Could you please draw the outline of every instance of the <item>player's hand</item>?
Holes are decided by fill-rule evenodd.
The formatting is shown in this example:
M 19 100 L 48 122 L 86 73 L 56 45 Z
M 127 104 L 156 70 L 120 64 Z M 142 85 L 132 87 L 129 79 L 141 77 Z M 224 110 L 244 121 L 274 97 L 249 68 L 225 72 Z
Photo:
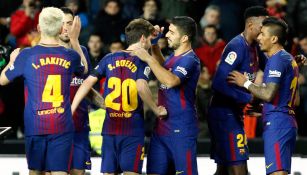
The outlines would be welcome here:
M 305 65 L 307 63 L 307 59 L 304 55 L 300 54 L 302 55 L 296 55 L 294 58 L 299 67 Z
M 156 110 L 157 111 L 154 111 L 156 115 L 160 118 L 165 118 L 167 114 L 167 112 L 166 108 L 162 106 L 158 106 Z
M 20 48 L 18 48 L 14 49 L 14 50 L 10 55 L 10 62 L 13 62 L 11 63 L 15 62 L 16 58 L 19 54 L 20 50 Z
M 237 71 L 233 71 L 231 72 L 230 72 L 227 78 L 227 81 L 230 83 L 235 84 L 241 87 L 243 87 L 245 82 L 249 79 L 248 78 L 245 72 L 244 74 L 243 74 Z
M 143 48 L 137 48 L 137 49 L 130 51 L 129 51 L 132 56 L 136 56 L 143 61 L 146 62 L 151 58 L 150 54 Z
M 71 41 L 78 41 L 79 35 L 80 35 L 81 27 L 81 22 L 80 17 L 76 16 L 75 15 L 72 26 L 70 30 L 68 30 L 68 35 Z
M 155 32 L 154 30 L 153 37 L 155 38 L 151 39 L 151 44 L 154 45 L 158 44 L 158 40 L 163 36 L 164 27 L 159 28 L 161 27 L 157 25 L 154 26 Z

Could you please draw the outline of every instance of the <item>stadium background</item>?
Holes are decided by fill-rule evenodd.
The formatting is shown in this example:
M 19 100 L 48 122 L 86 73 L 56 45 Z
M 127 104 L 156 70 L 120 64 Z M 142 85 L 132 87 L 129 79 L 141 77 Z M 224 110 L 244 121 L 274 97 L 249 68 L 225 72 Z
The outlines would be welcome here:
M 17 47 L 26 47 L 36 45 L 39 39 L 36 27 L 38 14 L 43 7 L 52 6 L 60 7 L 67 6 L 80 16 L 82 24 L 80 39 L 81 44 L 88 47 L 93 68 L 105 54 L 123 49 L 125 45 L 124 27 L 132 19 L 142 17 L 155 24 L 168 28 L 168 20 L 174 16 L 181 15 L 186 15 L 195 19 L 199 26 L 198 36 L 193 46 L 202 63 L 202 70 L 197 91 L 197 106 L 199 117 L 200 132 L 198 142 L 199 168 L 205 167 L 204 173 L 200 169 L 200 174 L 212 174 L 214 170 L 214 164 L 208 157 L 210 146 L 208 130 L 206 121 L 209 98 L 212 92 L 210 88 L 211 80 L 218 64 L 218 60 L 225 45 L 232 38 L 242 32 L 244 27 L 243 12 L 248 6 L 261 5 L 266 7 L 271 15 L 286 20 L 290 26 L 290 31 L 286 49 L 294 55 L 299 54 L 307 55 L 307 0 L 174 0 L 65 0 L 0 0 L 0 65 L 2 69 L 8 59 L 9 51 Z M 14 173 L 24 174 L 26 169 L 23 137 L 23 108 L 24 104 L 23 81 L 20 79 L 5 87 L 0 87 L 0 127 L 9 126 L 13 128 L 4 135 L 0 135 L 0 170 L 7 170 L 8 175 Z M 300 72 L 299 82 L 300 86 L 300 99 L 301 103 L 296 112 L 296 117 L 299 127 L 295 156 L 293 164 L 297 175 L 307 173 L 303 166 L 307 164 L 307 127 L 303 126 L 307 124 L 307 66 L 303 66 Z M 261 118 L 245 117 L 245 127 L 249 140 L 248 144 L 252 155 L 249 165 L 250 172 L 258 175 L 259 168 L 264 170 L 263 149 L 263 143 L 261 137 Z M 146 124 L 146 135 L 150 136 L 154 122 L 154 114 L 146 108 L 145 116 Z M 100 159 L 98 155 L 98 149 L 93 148 L 93 174 L 99 171 Z M 168 55 L 172 52 L 167 46 L 167 40 L 163 38 L 158 42 L 164 55 Z M 156 94 L 157 90 L 157 82 L 153 76 L 150 81 L 151 90 Z M 97 117 L 97 113 L 92 113 L 90 120 L 97 124 L 97 120 L 101 123 L 103 118 Z M 100 135 L 98 126 L 91 126 L 93 130 L 91 134 L 93 138 Z M 88 110 L 97 111 L 95 106 L 91 106 Z M 101 91 L 101 84 L 97 84 L 96 88 Z M 94 165 L 96 161 L 99 165 Z

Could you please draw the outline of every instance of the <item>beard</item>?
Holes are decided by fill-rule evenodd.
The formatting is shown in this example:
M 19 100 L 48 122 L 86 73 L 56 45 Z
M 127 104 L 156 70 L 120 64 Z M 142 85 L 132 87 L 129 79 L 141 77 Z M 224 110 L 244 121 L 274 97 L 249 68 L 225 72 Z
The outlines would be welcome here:
M 70 42 L 70 39 L 67 35 L 63 34 L 59 36 L 59 37 L 61 41 L 66 43 Z
M 169 39 L 168 42 L 169 47 L 175 50 L 179 48 L 180 44 L 179 42 L 171 42 Z

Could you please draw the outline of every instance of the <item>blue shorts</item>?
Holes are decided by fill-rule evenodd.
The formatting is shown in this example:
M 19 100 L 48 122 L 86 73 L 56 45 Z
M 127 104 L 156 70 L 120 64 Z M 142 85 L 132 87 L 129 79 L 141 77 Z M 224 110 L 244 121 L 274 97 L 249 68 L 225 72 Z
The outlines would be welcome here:
M 159 136 L 153 134 L 150 141 L 149 149 L 147 159 L 147 174 L 154 174 L 165 175 L 170 173 L 170 169 L 172 168 L 174 169 L 172 174 L 189 175 L 198 175 L 197 166 L 197 152 L 196 148 L 197 144 L 197 137 L 181 137 Z
M 269 129 L 264 131 L 263 133 L 264 145 L 264 149 L 266 168 L 266 174 L 269 174 L 278 171 L 287 171 L 290 175 L 291 171 L 291 157 L 294 150 L 297 131 L 297 128 L 283 128 L 281 129 Z
M 25 141 L 26 154 L 28 165 L 28 169 L 32 170 L 45 171 L 63 171 L 68 172 L 70 169 L 70 167 L 73 149 L 73 133 L 64 133 L 60 134 L 40 135 L 26 136 Z
M 91 168 L 91 159 L 90 161 L 91 151 L 89 137 L 89 131 L 85 131 L 81 132 L 75 132 L 74 135 L 73 154 L 72 160 L 71 169 L 77 169 L 82 170 L 86 169 L 90 170 Z
M 103 173 L 112 173 L 133 172 L 141 174 L 142 170 L 144 155 L 144 136 L 125 136 L 107 135 L 103 135 L 102 153 L 101 158 L 102 156 L 101 171 Z
M 211 107 L 209 110 L 209 114 L 208 123 L 209 129 L 211 136 L 211 159 L 214 159 L 217 164 L 222 165 L 229 166 L 242 164 L 246 164 L 246 160 L 248 160 L 249 155 L 247 143 L 247 139 L 244 130 L 243 123 L 238 115 L 232 112 L 230 109 L 224 108 Z

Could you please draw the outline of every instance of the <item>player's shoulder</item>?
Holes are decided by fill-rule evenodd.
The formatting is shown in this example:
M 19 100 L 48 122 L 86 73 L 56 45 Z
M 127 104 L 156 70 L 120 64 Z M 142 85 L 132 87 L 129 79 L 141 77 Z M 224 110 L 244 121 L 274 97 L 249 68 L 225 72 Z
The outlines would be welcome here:
M 247 45 L 245 40 L 243 36 L 240 34 L 238 35 L 229 41 L 229 42 L 226 46 L 226 48 L 230 49 L 234 49 L 239 50 L 246 48 Z
M 186 61 L 195 62 L 193 63 L 200 64 L 200 61 L 198 57 L 194 51 L 195 50 L 192 50 L 188 52 L 189 53 L 184 54 L 181 60 Z
M 85 46 L 81 45 L 80 46 L 82 51 L 84 52 L 88 52 L 88 50 Z

